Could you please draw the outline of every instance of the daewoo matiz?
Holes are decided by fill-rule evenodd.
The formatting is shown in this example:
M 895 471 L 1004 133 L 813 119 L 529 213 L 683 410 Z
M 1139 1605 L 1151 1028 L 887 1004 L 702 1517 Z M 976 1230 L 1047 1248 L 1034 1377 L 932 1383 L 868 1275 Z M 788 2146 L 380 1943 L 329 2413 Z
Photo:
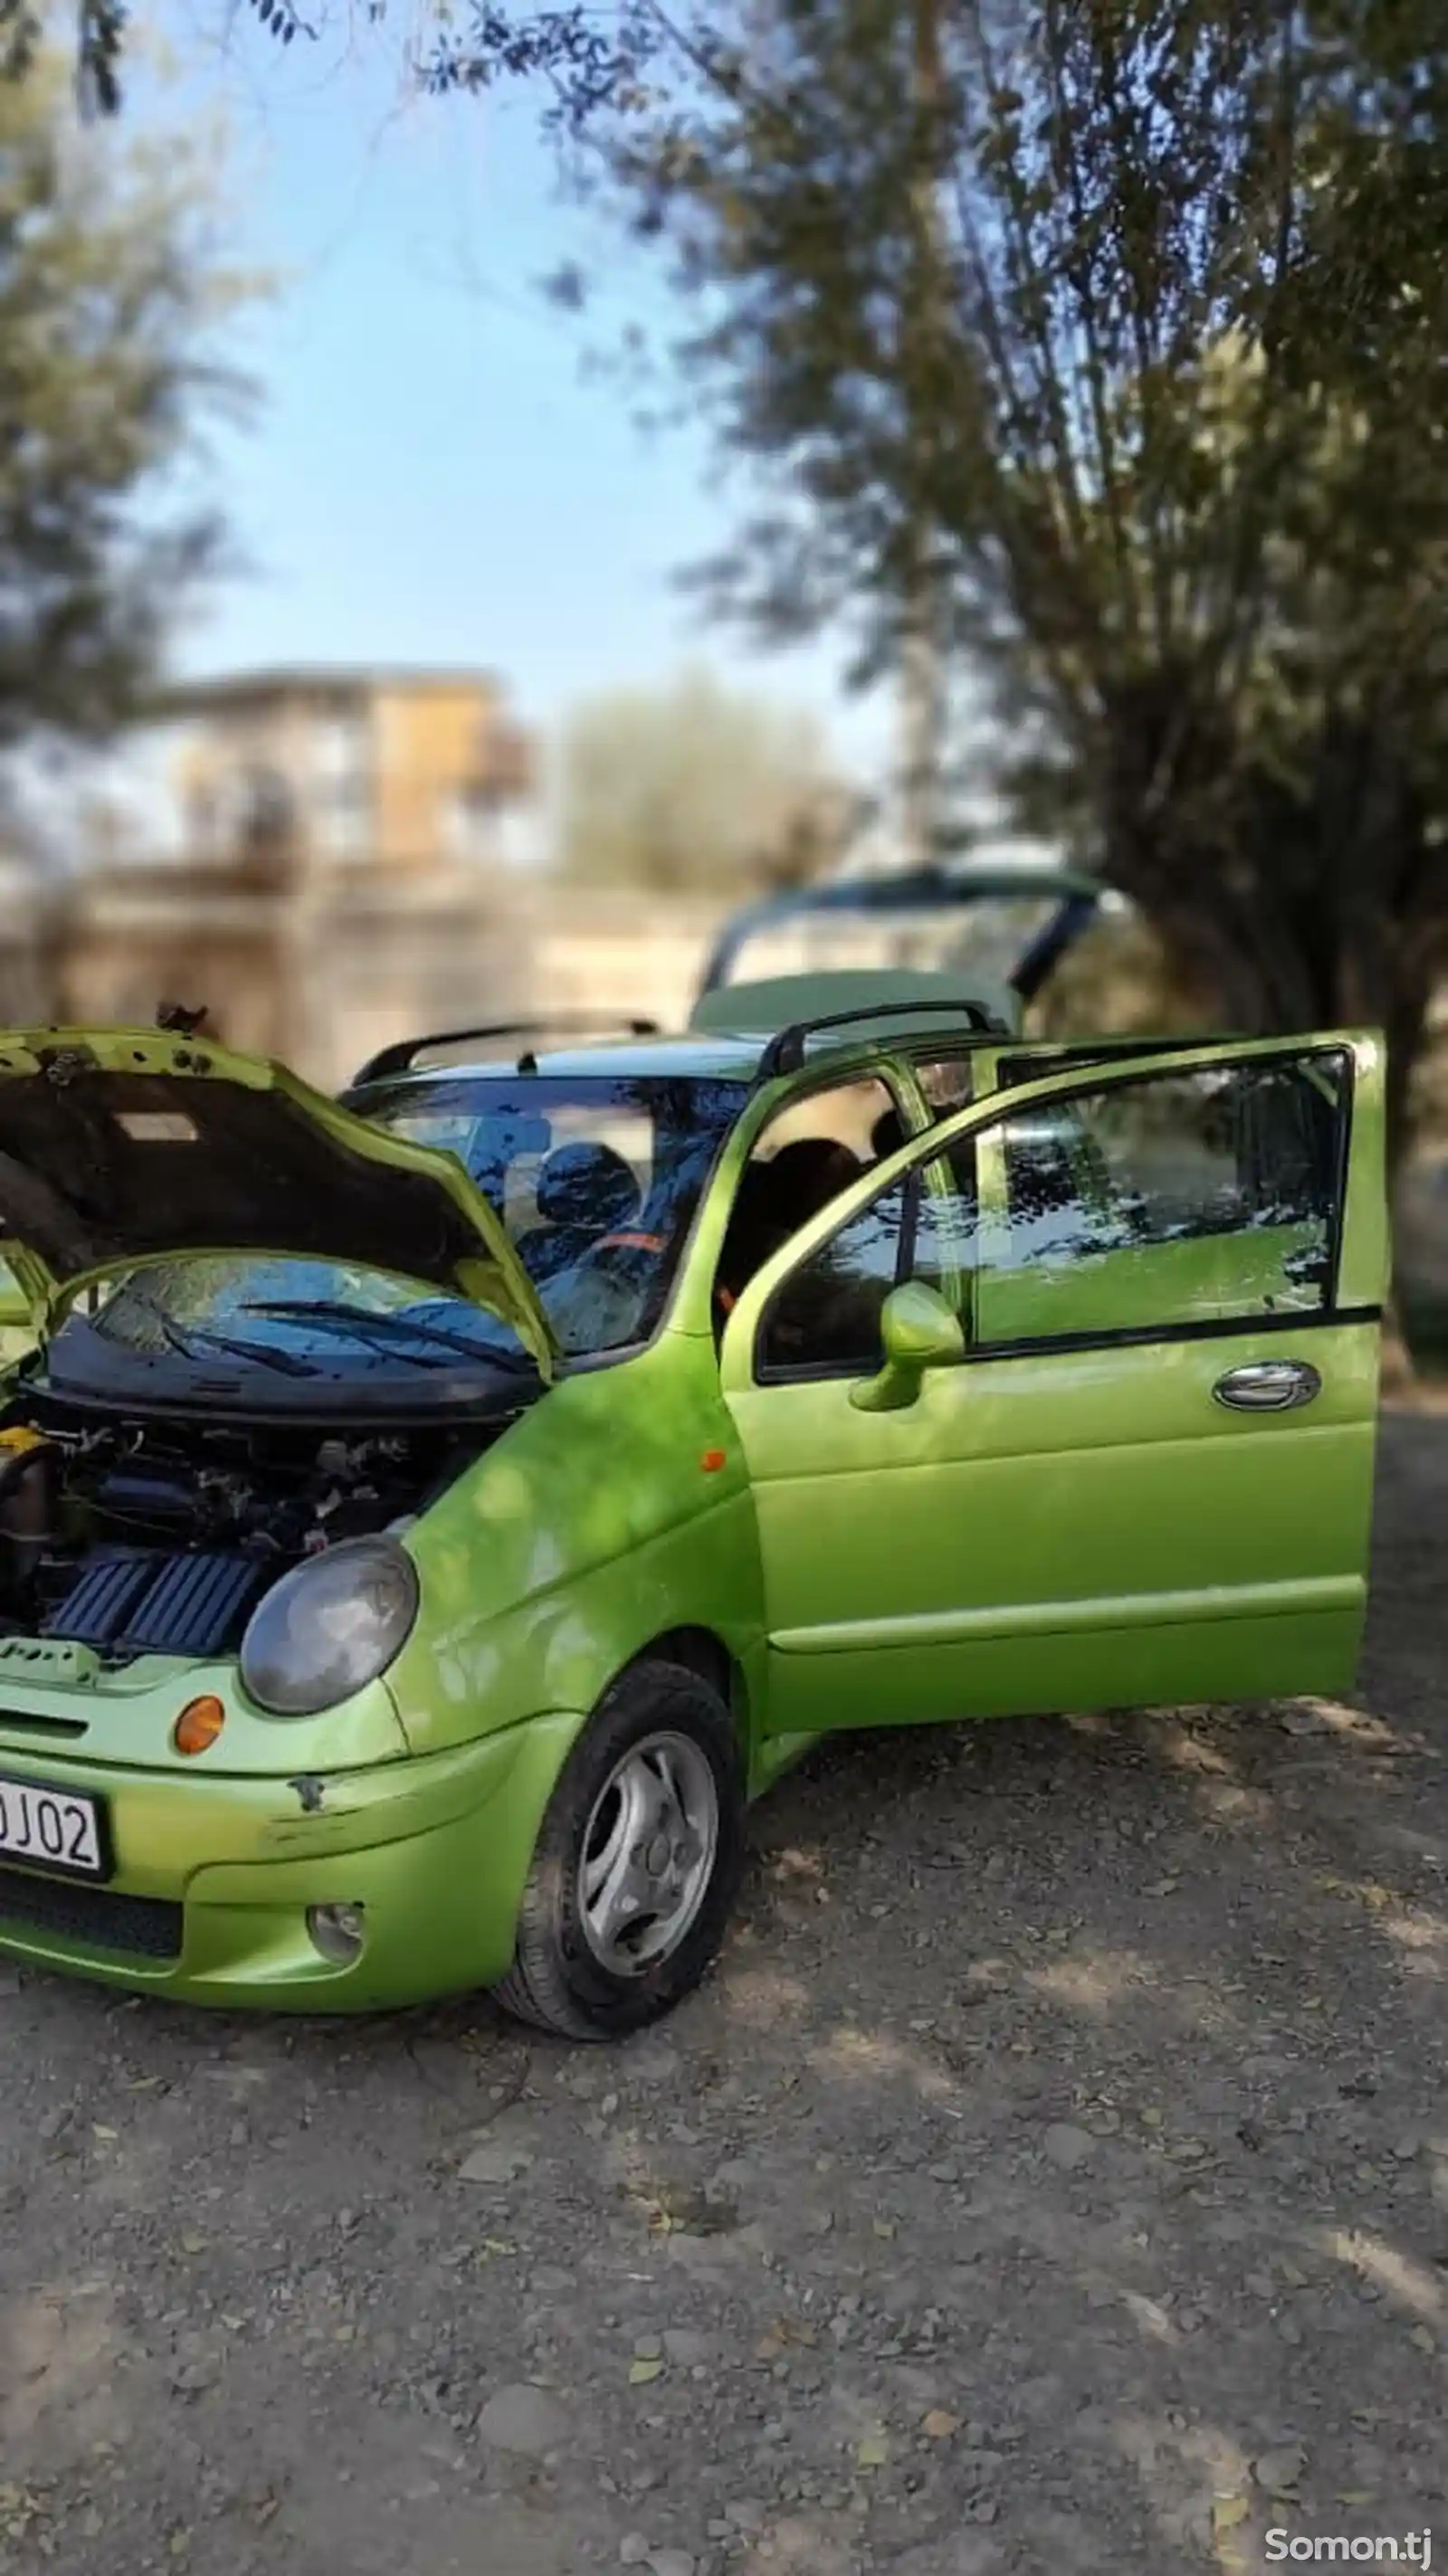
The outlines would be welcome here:
M 493 1986 L 516 2012 L 581 2039 L 628 2031 L 693 1987 L 721 1942 L 737 1884 L 747 1800 L 835 1729 L 1345 1689 L 1363 1621 L 1385 1251 L 1382 1054 L 1374 1036 L 1041 1046 L 924 975 L 719 993 L 687 1035 L 523 1052 L 431 1041 L 387 1051 L 338 1105 L 274 1066 L 159 1030 L 27 1031 L 0 1038 L 0 1208 L 8 1263 L 34 1303 L 38 1344 L 0 1388 L 0 1943 L 12 1956 L 202 2003 L 337 2010 Z

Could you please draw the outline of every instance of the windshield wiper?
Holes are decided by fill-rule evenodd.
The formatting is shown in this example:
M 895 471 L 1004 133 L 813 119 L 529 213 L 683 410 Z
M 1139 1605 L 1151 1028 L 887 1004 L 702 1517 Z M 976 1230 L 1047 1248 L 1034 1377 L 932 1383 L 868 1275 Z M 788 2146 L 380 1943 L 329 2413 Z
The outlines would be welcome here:
M 256 1344 L 235 1338 L 208 1327 L 180 1324 L 158 1303 L 133 1291 L 135 1303 L 156 1323 L 169 1347 L 183 1358 L 195 1359 L 201 1345 L 246 1360 L 255 1361 L 292 1377 L 311 1376 L 317 1373 L 311 1363 L 293 1354 L 272 1351 Z
M 387 1347 L 395 1350 L 400 1340 L 420 1341 L 502 1369 L 531 1372 L 534 1364 L 519 1354 L 494 1349 L 469 1336 L 426 1322 L 410 1319 L 405 1313 L 374 1310 L 340 1301 L 298 1299 L 253 1302 L 243 1305 L 238 1311 L 279 1319 L 297 1319 L 382 1338 Z M 429 1365 L 421 1353 L 404 1351 L 400 1355 L 419 1365 Z

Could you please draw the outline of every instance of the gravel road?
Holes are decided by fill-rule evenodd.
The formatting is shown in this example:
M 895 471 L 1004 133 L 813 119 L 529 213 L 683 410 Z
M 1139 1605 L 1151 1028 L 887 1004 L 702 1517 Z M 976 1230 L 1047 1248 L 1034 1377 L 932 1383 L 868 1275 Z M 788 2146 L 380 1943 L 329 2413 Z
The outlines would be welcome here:
M 578 2052 L 523 2036 L 478 2002 L 370 2023 L 269 2024 L 186 2013 L 0 1967 L 0 2569 L 84 2576 L 593 2576 L 629 2564 L 659 2576 L 1149 2576 L 1261 2569 L 1267 2531 L 1448 2535 L 1448 2095 L 1444 1537 L 1448 1414 L 1397 1414 L 1385 1425 L 1371 1650 L 1356 1701 L 882 1735 L 827 1748 L 757 1813 L 743 1915 L 718 1976 L 667 2028 L 615 2052 Z

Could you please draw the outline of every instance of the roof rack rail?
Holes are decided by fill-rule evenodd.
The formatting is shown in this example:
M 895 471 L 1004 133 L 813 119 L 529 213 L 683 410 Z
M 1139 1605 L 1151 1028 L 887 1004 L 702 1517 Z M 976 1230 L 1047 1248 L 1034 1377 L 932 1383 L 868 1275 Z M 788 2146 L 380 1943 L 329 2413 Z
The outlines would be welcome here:
M 931 999 L 903 1000 L 893 1004 L 877 1002 L 792 1023 L 779 1030 L 764 1048 L 755 1076 L 756 1087 L 781 1075 L 799 1071 L 803 1065 L 807 1040 L 819 1031 L 844 1027 L 851 1023 L 944 1014 L 967 1021 L 973 1033 L 980 1037 L 1013 1037 L 1010 1027 L 978 1002 L 963 997 L 956 1000 Z
M 660 1024 L 653 1019 L 601 1012 L 562 1011 L 554 1015 L 450 1029 L 392 1043 L 368 1059 L 353 1078 L 351 1089 L 409 1069 L 423 1053 L 455 1044 L 513 1036 L 541 1036 L 575 1031 L 622 1030 L 635 1037 L 660 1035 Z

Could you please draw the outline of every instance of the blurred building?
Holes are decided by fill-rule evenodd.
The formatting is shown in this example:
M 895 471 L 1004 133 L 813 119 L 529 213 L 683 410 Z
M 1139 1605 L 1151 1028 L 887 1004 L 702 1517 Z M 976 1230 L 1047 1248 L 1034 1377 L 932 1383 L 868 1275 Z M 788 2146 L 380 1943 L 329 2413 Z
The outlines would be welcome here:
M 315 867 L 356 862 L 410 873 L 494 858 L 506 815 L 535 784 L 531 742 L 507 713 L 498 683 L 471 672 L 301 668 L 230 676 L 172 691 L 156 708 L 156 721 L 179 731 L 174 770 L 188 853 L 199 863 L 261 863 L 280 850 Z
M 54 987 L 54 922 L 43 879 L 29 858 L 0 844 L 0 1025 L 22 1023 L 46 1012 Z
M 157 707 L 134 752 L 138 776 L 149 762 L 157 784 L 150 816 L 111 808 L 112 830 L 70 887 L 56 968 L 55 1016 L 76 1022 L 150 1022 L 162 1000 L 207 1006 L 219 1033 L 235 1046 L 285 1058 L 326 1088 L 340 1084 L 362 1056 L 401 1030 L 485 1017 L 517 1002 L 520 934 L 502 865 L 508 824 L 532 786 L 532 750 L 495 681 L 478 673 L 294 668 L 231 676 L 172 691 Z

